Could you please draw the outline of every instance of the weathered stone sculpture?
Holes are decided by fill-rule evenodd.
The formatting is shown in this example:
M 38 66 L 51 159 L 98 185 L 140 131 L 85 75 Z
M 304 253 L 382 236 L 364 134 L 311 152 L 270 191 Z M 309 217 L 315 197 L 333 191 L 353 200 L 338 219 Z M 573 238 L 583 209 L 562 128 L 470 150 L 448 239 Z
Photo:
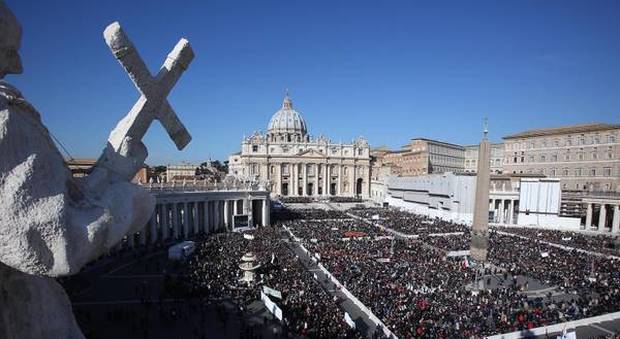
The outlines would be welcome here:
M 154 199 L 149 193 L 128 182 L 142 165 L 147 153 L 141 139 L 153 119 L 160 119 L 180 149 L 189 142 L 190 137 L 173 113 L 163 95 L 171 89 L 179 75 L 188 65 L 193 55 L 187 41 L 182 40 L 171 54 L 156 79 L 147 78 L 144 67 L 139 75 L 130 74 L 143 94 L 138 103 L 111 134 L 103 154 L 91 175 L 85 178 L 73 178 L 36 110 L 23 97 L 17 89 L 5 82 L 0 81 L 0 338 L 83 338 L 74 318 L 69 301 L 62 288 L 52 277 L 75 274 L 88 262 L 105 253 L 128 233 L 136 232 L 146 223 L 154 208 Z M 22 68 L 18 52 L 21 38 L 21 29 L 18 22 L 4 2 L 0 0 L 0 79 L 7 74 L 21 74 Z M 131 44 L 126 38 L 117 50 L 112 50 L 122 63 L 123 54 Z M 139 63 L 136 50 L 132 62 Z M 111 48 L 116 45 L 108 40 Z

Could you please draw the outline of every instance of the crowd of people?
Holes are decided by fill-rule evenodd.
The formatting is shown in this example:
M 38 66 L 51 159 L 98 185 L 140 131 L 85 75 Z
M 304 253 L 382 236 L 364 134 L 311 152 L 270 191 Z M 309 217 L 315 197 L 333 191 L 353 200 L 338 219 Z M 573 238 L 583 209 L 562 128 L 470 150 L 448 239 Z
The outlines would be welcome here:
M 156 300 L 143 290 L 149 286 L 137 285 L 135 293 L 143 308 L 161 315 L 139 316 L 140 312 L 122 308 L 108 312 L 105 318 L 115 323 L 119 317 L 132 319 L 130 331 L 138 336 L 149 337 L 155 319 L 167 324 L 188 322 L 192 314 L 200 314 L 200 320 L 214 313 L 207 305 L 217 305 L 217 317 L 225 322 L 228 313 L 220 305 L 233 304 L 240 320 L 259 299 L 262 285 L 281 292 L 283 298 L 271 297 L 282 310 L 283 320 L 269 320 L 282 330 L 284 337 L 361 338 L 363 333 L 345 324 L 341 300 L 335 299 L 308 270 L 308 263 L 294 254 L 294 242 L 298 241 L 393 332 L 400 338 L 472 338 L 527 329 L 614 312 L 620 310 L 620 260 L 551 246 L 548 242 L 605 254 L 615 254 L 607 244 L 611 238 L 574 232 L 499 227 L 489 230 L 489 252 L 482 279 L 490 288 L 471 292 L 477 268 L 473 262 L 463 257 L 447 257 L 448 252 L 469 249 L 471 238 L 470 229 L 463 225 L 387 208 L 354 208 L 347 211 L 313 208 L 285 208 L 271 215 L 275 225 L 240 233 L 235 232 L 204 235 L 196 239 L 198 248 L 180 268 L 179 274 L 167 274 L 163 291 Z M 241 258 L 250 251 L 257 259 L 256 282 L 248 285 L 242 281 Z M 89 312 L 80 311 L 79 321 L 89 335 L 96 336 L 89 328 L 95 328 Z M 163 263 L 157 260 L 143 264 L 145 273 L 162 271 Z M 192 330 L 196 338 L 203 338 L 208 331 L 195 323 Z M 241 330 L 249 338 L 267 323 Z M 385 226 L 418 237 L 402 238 L 388 231 Z M 530 283 L 550 289 L 542 293 L 532 293 Z M 64 286 L 76 285 L 75 290 L 82 290 L 82 281 L 74 279 Z M 353 219 L 347 212 L 360 217 Z M 107 258 L 97 265 L 105 265 Z M 175 302 L 166 303 L 171 297 Z
M 241 233 L 224 233 L 210 236 L 201 244 L 190 260 L 187 269 L 187 283 L 193 297 L 210 300 L 231 299 L 242 311 L 246 310 L 249 304 L 260 299 L 261 286 L 266 286 L 281 292 L 282 300 L 274 298 L 274 302 L 283 310 L 282 326 L 287 333 L 296 336 L 305 336 L 314 338 L 361 337 L 360 333 L 350 328 L 344 321 L 344 313 L 340 308 L 337 301 L 328 294 L 305 268 L 292 251 L 289 244 L 282 240 L 282 229 L 264 227 L 243 234 L 251 236 L 247 238 Z M 243 273 L 239 268 L 241 257 L 246 253 L 251 253 L 256 256 L 256 264 L 260 264 L 255 282 L 249 285 L 240 281 Z
M 490 230 L 489 261 L 483 278 L 499 281 L 494 288 L 473 293 L 470 288 L 475 276 L 475 269 L 467 259 L 446 257 L 446 251 L 469 249 L 470 233 L 466 226 L 390 209 L 354 209 L 349 212 L 366 219 L 368 223 L 357 220 L 287 220 L 279 224 L 290 229 L 311 252 L 318 253 L 318 258 L 339 281 L 356 296 L 399 337 L 474 337 L 523 330 L 620 310 L 620 263 L 616 260 L 553 247 L 534 239 L 522 239 Z M 544 286 L 556 288 L 554 293 L 535 296 L 527 293 L 528 284 L 524 277 L 535 280 Z M 418 239 L 395 238 L 374 225 L 382 225 L 410 234 L 420 234 Z M 432 233 L 447 233 L 463 232 L 457 235 L 428 236 Z M 356 237 L 347 237 L 347 233 L 361 235 Z
M 620 256 L 620 249 L 614 247 L 618 237 L 602 234 L 586 234 L 577 232 L 543 229 L 538 229 L 518 227 L 503 227 L 497 229 L 499 230 L 526 237 L 531 239 L 535 239 L 557 244 L 580 249 L 604 254 Z
M 467 228 L 466 226 L 456 223 L 422 215 L 415 214 L 402 210 L 390 208 L 353 208 L 349 210 L 351 213 L 366 219 L 374 223 L 400 232 L 405 234 L 414 235 L 422 235 L 440 233 L 466 232 Z
M 294 209 L 284 208 L 282 209 L 273 211 L 271 216 L 273 220 L 295 220 L 299 219 L 310 220 L 341 219 L 348 219 L 352 218 L 344 212 L 336 210 L 328 209 L 311 208 L 303 209 Z

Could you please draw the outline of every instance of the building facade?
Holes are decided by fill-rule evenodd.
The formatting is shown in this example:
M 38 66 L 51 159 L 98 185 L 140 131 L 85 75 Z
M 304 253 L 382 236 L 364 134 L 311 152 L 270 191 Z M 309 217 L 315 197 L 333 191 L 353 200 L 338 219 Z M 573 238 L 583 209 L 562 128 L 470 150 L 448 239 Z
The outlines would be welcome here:
M 390 169 L 402 176 L 416 176 L 430 174 L 438 174 L 450 172 L 457 173 L 464 173 L 464 168 L 465 148 L 462 146 L 441 141 L 423 138 L 413 138 L 409 144 L 403 146 L 401 150 L 391 151 L 382 148 L 373 150 L 373 160 L 377 165 L 372 167 L 380 167 L 388 164 L 395 168 Z
M 561 196 L 560 181 L 555 178 L 544 178 L 540 176 L 520 174 L 503 175 L 491 175 L 489 193 L 489 222 L 504 225 L 514 225 L 571 230 L 583 229 L 580 218 L 565 217 L 560 215 L 560 204 Z M 405 209 L 420 214 L 472 225 L 475 203 L 476 175 L 447 173 L 412 177 L 389 177 L 385 183 L 386 197 L 380 203 Z M 596 230 L 603 232 L 620 233 L 618 226 L 614 228 L 600 228 Z M 608 225 L 616 225 L 609 221 Z M 619 212 L 616 217 L 620 217 Z
M 419 158 L 426 163 L 426 170 L 421 162 L 418 169 L 429 174 L 433 173 L 438 174 L 450 172 L 455 173 L 464 173 L 464 147 L 460 145 L 445 142 L 436 140 L 421 138 L 414 138 L 411 142 L 408 148 L 413 156 L 419 155 Z M 417 164 L 414 160 L 413 164 Z
M 490 143 L 491 150 L 490 159 L 490 170 L 492 174 L 499 174 L 503 173 L 504 151 L 504 143 Z M 465 151 L 464 154 L 464 169 L 465 173 L 477 173 L 477 165 L 478 157 L 479 145 L 470 145 L 468 146 L 464 146 Z
M 620 192 L 620 125 L 596 123 L 562 127 L 530 130 L 504 137 L 505 144 L 504 157 L 504 169 L 506 173 L 523 173 L 540 174 L 561 179 L 561 190 L 600 192 Z
M 286 94 L 281 108 L 271 117 L 266 134 L 256 132 L 242 141 L 241 151 L 229 156 L 229 174 L 245 180 L 257 180 L 266 182 L 271 194 L 277 196 L 297 196 L 316 197 L 343 196 L 368 198 L 370 193 L 370 151 L 368 143 L 362 136 L 349 143 L 334 143 L 324 135 L 314 139 L 309 135 L 306 123 L 301 114 L 294 109 L 290 97 Z
M 184 180 L 192 180 L 196 177 L 196 173 L 198 166 L 191 164 L 181 164 L 177 165 L 168 165 L 166 169 L 166 178 L 168 182 L 180 182 Z

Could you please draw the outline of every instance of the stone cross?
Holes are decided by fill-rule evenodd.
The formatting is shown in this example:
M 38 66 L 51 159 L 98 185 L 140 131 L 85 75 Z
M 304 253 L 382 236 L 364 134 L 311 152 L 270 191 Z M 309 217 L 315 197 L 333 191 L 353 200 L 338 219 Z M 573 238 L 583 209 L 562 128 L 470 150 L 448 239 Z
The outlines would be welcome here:
M 191 140 L 191 136 L 173 110 L 166 98 L 182 74 L 188 67 L 195 55 L 187 39 L 181 39 L 167 57 L 157 75 L 153 77 L 132 43 L 126 35 L 117 21 L 107 27 L 104 32 L 105 41 L 116 58 L 124 68 L 141 95 L 128 114 L 122 119 L 111 133 L 108 141 L 115 151 L 119 152 L 124 140 L 128 137 L 133 140 L 141 140 L 154 120 L 159 120 L 179 150 L 183 149 Z

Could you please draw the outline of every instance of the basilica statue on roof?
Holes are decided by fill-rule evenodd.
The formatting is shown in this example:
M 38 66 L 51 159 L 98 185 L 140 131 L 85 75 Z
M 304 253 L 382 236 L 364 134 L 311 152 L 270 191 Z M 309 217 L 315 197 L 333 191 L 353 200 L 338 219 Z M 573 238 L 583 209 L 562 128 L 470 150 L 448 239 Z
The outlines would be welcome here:
M 267 182 L 273 196 L 290 197 L 328 197 L 332 196 L 369 198 L 370 184 L 370 162 L 369 145 L 366 139 L 359 137 L 350 143 L 332 143 L 330 139 L 324 136 L 313 138 L 309 135 L 306 123 L 300 113 L 294 109 L 291 100 L 287 93 L 280 109 L 271 117 L 266 134 L 256 132 L 242 140 L 240 152 L 234 154 L 229 157 L 229 173 L 241 179 Z

